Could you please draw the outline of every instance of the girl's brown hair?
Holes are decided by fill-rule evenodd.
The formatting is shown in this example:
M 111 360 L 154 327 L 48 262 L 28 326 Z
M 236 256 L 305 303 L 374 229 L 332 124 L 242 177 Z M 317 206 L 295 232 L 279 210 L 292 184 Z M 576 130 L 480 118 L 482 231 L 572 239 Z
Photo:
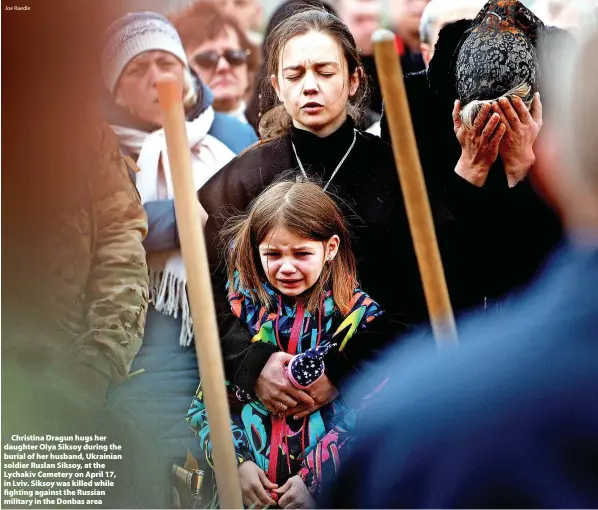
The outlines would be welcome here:
M 368 85 L 354 38 L 345 24 L 335 15 L 322 8 L 307 8 L 297 12 L 283 21 L 270 33 L 265 42 L 265 53 L 268 57 L 266 67 L 266 76 L 278 76 L 281 56 L 285 45 L 291 38 L 313 31 L 325 34 L 334 39 L 340 47 L 346 60 L 348 69 L 346 80 L 357 71 L 361 73 L 359 87 L 355 95 L 349 98 L 348 113 L 357 124 L 363 113 L 368 94 Z M 264 114 L 261 119 L 259 127 L 260 134 L 263 140 L 279 137 L 287 133 L 291 126 L 292 120 L 283 105 L 278 105 Z M 262 94 L 267 98 L 276 93 L 267 79 Z
M 237 290 L 234 283 L 235 273 L 238 273 L 240 287 L 249 292 L 255 301 L 268 308 L 273 304 L 270 297 L 261 284 L 268 279 L 263 270 L 258 247 L 275 228 L 286 228 L 296 236 L 324 243 L 336 234 L 340 240 L 338 253 L 332 261 L 326 263 L 316 284 L 305 294 L 306 308 L 311 313 L 315 313 L 326 290 L 331 289 L 335 304 L 343 314 L 349 313 L 354 290 L 357 286 L 356 263 L 351 247 L 350 235 L 341 210 L 319 185 L 307 180 L 279 182 L 271 185 L 253 200 L 246 214 L 229 220 L 225 225 L 221 234 L 226 252 L 229 288 Z

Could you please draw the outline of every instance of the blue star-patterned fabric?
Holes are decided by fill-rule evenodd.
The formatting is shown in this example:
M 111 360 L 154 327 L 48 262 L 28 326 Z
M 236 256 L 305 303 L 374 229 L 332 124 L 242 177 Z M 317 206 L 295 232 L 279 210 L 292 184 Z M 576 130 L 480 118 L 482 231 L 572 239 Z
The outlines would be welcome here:
M 292 358 L 287 367 L 287 374 L 292 383 L 301 390 L 309 387 L 324 375 L 325 368 L 324 357 L 332 348 L 338 345 L 333 343 L 308 349 L 303 353 L 297 355 Z

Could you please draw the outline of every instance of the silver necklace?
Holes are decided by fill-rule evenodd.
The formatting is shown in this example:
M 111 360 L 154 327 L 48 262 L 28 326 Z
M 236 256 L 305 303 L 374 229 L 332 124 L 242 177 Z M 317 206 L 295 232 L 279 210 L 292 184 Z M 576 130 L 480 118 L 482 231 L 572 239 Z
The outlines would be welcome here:
M 335 169 L 327 183 L 322 190 L 326 191 L 328 187 L 338 171 L 341 167 L 349 155 L 353 148 L 356 142 L 357 132 L 354 128 L 354 137 L 352 143 L 347 151 Z M 294 153 L 302 173 L 307 180 L 308 177 L 301 161 L 297 153 L 296 147 L 293 142 L 291 142 Z

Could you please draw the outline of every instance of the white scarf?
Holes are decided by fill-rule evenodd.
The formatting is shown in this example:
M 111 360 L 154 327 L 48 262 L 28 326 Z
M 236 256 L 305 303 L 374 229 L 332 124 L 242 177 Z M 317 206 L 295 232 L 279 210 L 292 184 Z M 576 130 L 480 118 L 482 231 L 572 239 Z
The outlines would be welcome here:
M 150 283 L 150 300 L 158 311 L 177 318 L 180 309 L 182 314 L 182 327 L 179 340 L 181 345 L 189 346 L 193 337 L 193 325 L 186 290 L 187 275 L 179 249 L 165 257 L 152 257 L 148 260 Z M 117 125 L 111 125 L 122 146 L 138 155 L 137 164 L 140 170 L 136 177 L 136 185 L 143 203 L 164 198 L 159 192 L 159 169 L 161 161 L 166 183 L 165 193 L 170 200 L 174 198 L 171 172 L 167 156 L 166 143 L 163 128 L 150 133 Z M 191 151 L 193 179 L 196 191 L 200 189 L 216 172 L 236 156 L 220 141 L 208 134 L 214 119 L 214 110 L 210 107 L 193 121 L 186 122 L 186 129 Z

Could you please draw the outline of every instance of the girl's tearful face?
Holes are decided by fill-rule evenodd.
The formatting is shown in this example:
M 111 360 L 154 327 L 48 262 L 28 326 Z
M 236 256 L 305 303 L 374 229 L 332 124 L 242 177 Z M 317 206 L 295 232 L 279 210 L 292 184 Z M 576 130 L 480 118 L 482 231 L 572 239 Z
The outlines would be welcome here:
M 278 228 L 269 233 L 259 246 L 259 250 L 262 266 L 270 284 L 285 296 L 295 297 L 310 289 L 318 280 L 327 261 L 332 260 L 338 251 L 339 237 L 334 235 L 327 241 L 316 241 L 299 237 L 284 228 Z

